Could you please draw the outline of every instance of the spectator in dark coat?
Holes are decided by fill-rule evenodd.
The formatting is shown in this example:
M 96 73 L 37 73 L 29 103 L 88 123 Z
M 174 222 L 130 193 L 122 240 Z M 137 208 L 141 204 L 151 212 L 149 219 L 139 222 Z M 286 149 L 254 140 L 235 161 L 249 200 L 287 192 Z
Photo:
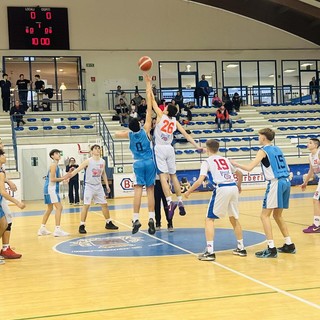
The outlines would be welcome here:
M 10 110 L 10 116 L 12 116 L 12 120 L 13 122 L 17 122 L 17 127 L 19 127 L 21 122 L 24 126 L 25 122 L 23 119 L 23 116 L 25 113 L 24 109 L 23 109 L 22 105 L 19 100 L 16 100 L 15 104 Z

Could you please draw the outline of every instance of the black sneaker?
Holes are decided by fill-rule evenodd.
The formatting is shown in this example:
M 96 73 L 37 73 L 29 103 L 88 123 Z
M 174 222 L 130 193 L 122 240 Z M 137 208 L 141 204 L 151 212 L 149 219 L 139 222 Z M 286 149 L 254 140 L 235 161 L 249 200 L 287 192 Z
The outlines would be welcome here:
M 294 243 L 293 243 L 289 245 L 285 244 L 281 247 L 279 247 L 277 248 L 278 252 L 285 253 L 289 253 L 294 254 L 296 253 L 296 249 Z
M 82 234 L 86 234 L 87 232 L 85 228 L 85 225 L 80 225 L 79 228 L 79 233 Z
M 205 252 L 202 254 L 198 255 L 198 259 L 202 261 L 214 261 L 215 259 L 215 253 L 210 253 L 206 251 L 207 252 Z
M 184 204 L 180 201 L 178 202 L 179 214 L 182 216 L 186 215 L 186 210 L 185 212 Z
M 172 223 L 168 223 L 167 226 L 167 231 L 170 232 L 174 232 L 173 224 Z
M 135 220 L 137 221 L 133 222 L 133 225 L 132 234 L 134 234 L 138 232 L 140 227 L 141 227 L 141 224 L 139 220 Z
M 257 258 L 277 258 L 277 250 L 274 246 L 274 248 L 269 248 L 268 246 L 268 248 L 262 251 L 256 252 L 255 254 Z
M 156 231 L 154 221 L 152 218 L 150 218 L 148 224 L 149 228 L 148 229 L 148 233 L 152 235 L 155 234 Z
M 233 249 L 233 254 L 236 255 L 243 256 L 241 257 L 247 256 L 247 251 L 244 249 L 242 250 L 238 248 L 234 250 Z
M 105 226 L 105 228 L 111 230 L 115 230 L 119 229 L 119 227 L 115 225 L 114 225 L 112 221 L 108 222 L 107 222 Z

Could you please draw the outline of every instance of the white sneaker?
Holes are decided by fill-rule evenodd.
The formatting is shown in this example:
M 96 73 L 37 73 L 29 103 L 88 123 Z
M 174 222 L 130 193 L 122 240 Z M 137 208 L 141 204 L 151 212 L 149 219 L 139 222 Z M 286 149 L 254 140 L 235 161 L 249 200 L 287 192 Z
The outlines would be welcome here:
M 44 227 L 40 227 L 40 229 L 38 231 L 38 236 L 42 236 L 49 235 L 52 233 Z
M 70 234 L 66 232 L 61 229 L 55 229 L 54 234 L 53 232 L 53 236 L 58 237 L 69 236 Z
M 5 264 L 5 260 L 0 260 L 0 265 L 3 264 Z

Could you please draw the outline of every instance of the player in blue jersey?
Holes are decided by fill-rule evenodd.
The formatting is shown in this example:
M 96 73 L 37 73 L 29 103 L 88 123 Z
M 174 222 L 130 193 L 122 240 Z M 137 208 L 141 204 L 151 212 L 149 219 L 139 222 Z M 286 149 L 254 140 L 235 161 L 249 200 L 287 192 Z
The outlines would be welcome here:
M 290 253 L 295 253 L 296 251 L 294 243 L 292 243 L 287 226 L 282 216 L 283 209 L 287 209 L 289 205 L 290 189 L 291 185 L 289 179 L 289 169 L 283 154 L 280 148 L 272 144 L 276 133 L 270 128 L 267 128 L 259 130 L 259 142 L 263 147 L 258 151 L 254 160 L 249 165 L 243 165 L 231 160 L 232 164 L 239 168 L 251 172 L 259 163 L 261 165 L 264 176 L 268 183 L 263 203 L 263 207 L 261 215 L 261 219 L 267 240 L 268 248 L 262 251 L 256 252 L 256 257 L 261 258 L 277 258 L 277 252 Z M 276 248 L 274 242 L 271 221 L 270 217 L 272 213 L 275 220 L 281 232 L 284 237 L 285 243 L 282 247 Z
M 150 133 L 152 121 L 151 115 L 152 113 L 151 96 L 152 92 L 151 83 L 146 74 L 147 110 L 145 123 L 142 128 L 136 117 L 130 121 L 129 126 L 130 131 L 126 131 L 116 132 L 116 138 L 129 138 L 130 144 L 130 148 L 133 157 L 134 187 L 133 219 L 133 226 L 132 233 L 136 234 L 141 226 L 139 219 L 139 215 L 143 186 L 146 187 L 147 194 L 149 215 L 148 230 L 149 234 L 154 234 L 156 230 L 155 229 L 154 192 L 154 188 L 156 173 L 156 169 L 154 161 L 151 138 Z
M 49 170 L 45 179 L 44 192 L 44 200 L 47 207 L 42 219 L 42 223 L 38 231 L 38 235 L 42 236 L 51 234 L 51 232 L 46 229 L 46 224 L 54 207 L 55 209 L 55 222 L 56 226 L 53 235 L 56 237 L 67 236 L 70 234 L 60 229 L 61 216 L 63 208 L 59 194 L 59 183 L 71 177 L 69 173 L 63 176 L 60 175 L 59 161 L 61 157 L 60 150 L 56 149 L 50 150 L 49 156 L 53 161 L 50 166 Z

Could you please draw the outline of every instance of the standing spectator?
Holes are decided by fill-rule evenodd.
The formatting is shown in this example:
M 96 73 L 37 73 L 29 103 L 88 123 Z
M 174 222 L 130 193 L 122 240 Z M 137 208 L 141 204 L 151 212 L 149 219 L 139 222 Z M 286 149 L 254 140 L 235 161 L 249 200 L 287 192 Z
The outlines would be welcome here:
M 68 192 L 69 200 L 69 204 L 71 205 L 76 204 L 74 205 L 79 205 L 79 174 L 76 174 L 76 175 L 69 179 L 68 186 L 69 184 L 69 194 Z M 66 172 L 72 172 L 80 166 L 76 163 L 76 162 L 75 158 L 71 157 L 69 160 L 69 164 L 66 167 Z
M 102 206 L 101 207 L 102 213 L 105 219 L 105 229 L 112 230 L 116 230 L 119 228 L 115 225 L 114 225 L 110 216 L 109 208 L 107 203 L 104 189 L 101 180 L 102 178 L 104 182 L 106 187 L 107 193 L 110 193 L 110 189 L 105 169 L 105 160 L 101 158 L 101 148 L 98 144 L 93 144 L 90 149 L 92 156 L 81 163 L 80 166 L 71 173 L 71 177 L 75 176 L 79 172 L 85 168 L 85 173 L 83 197 L 83 205 L 81 215 L 81 219 L 79 229 L 79 234 L 86 234 L 87 232 L 85 228 L 86 221 L 88 212 L 92 201 Z
M 12 116 L 12 121 L 17 123 L 17 127 L 19 127 L 21 122 L 24 126 L 25 122 L 23 119 L 23 115 L 25 114 L 25 112 L 19 100 L 16 100 L 15 104 L 10 110 L 10 116 Z
M 177 106 L 178 104 L 179 108 L 179 112 L 181 112 L 181 109 L 185 107 L 184 106 L 183 100 L 184 98 L 181 92 L 182 91 L 177 91 L 176 96 L 175 95 L 174 100 Z
M 203 105 L 203 98 L 205 98 L 206 104 L 208 107 L 209 105 L 209 101 L 208 97 L 210 92 L 209 84 L 207 80 L 205 80 L 205 75 L 202 75 L 200 80 L 197 85 L 198 105 Z
M 3 76 L 3 80 L 0 81 L 1 93 L 3 109 L 4 112 L 8 112 L 10 109 L 10 93 L 11 83 L 8 79 L 8 74 L 4 73 Z
M 16 88 L 18 89 L 19 99 L 22 104 L 24 110 L 25 112 L 28 108 L 27 102 L 28 98 L 28 91 L 30 88 L 30 80 L 24 78 L 24 74 L 20 74 L 19 78 L 16 83 Z
M 233 105 L 234 108 L 236 112 L 239 112 L 240 111 L 240 107 L 242 102 L 242 100 L 238 93 L 236 91 L 235 94 L 234 94 L 232 99 Z
M 52 160 L 51 164 L 45 179 L 44 192 L 44 200 L 47 207 L 42 219 L 42 223 L 38 231 L 38 236 L 44 236 L 52 233 L 46 229 L 46 224 L 54 207 L 55 209 L 55 222 L 56 226 L 53 234 L 55 237 L 59 237 L 68 236 L 69 234 L 61 229 L 60 225 L 61 221 L 61 217 L 63 208 L 60 197 L 59 192 L 59 183 L 71 177 L 69 173 L 61 177 L 59 165 L 59 161 L 61 158 L 61 153 L 59 149 L 54 149 L 50 151 L 49 155 Z
M 263 173 L 268 183 L 263 204 L 263 208 L 261 214 L 261 219 L 267 240 L 267 249 L 255 253 L 257 258 L 277 258 L 277 252 L 294 254 L 296 251 L 294 243 L 292 243 L 286 223 L 282 216 L 283 209 L 287 209 L 289 206 L 290 190 L 291 185 L 289 179 L 289 169 L 282 151 L 279 147 L 271 144 L 275 137 L 275 133 L 271 128 L 267 128 L 259 130 L 259 142 L 263 147 L 258 151 L 254 160 L 247 165 L 241 165 L 234 161 L 230 160 L 233 165 L 241 169 L 249 172 L 253 170 L 257 165 L 261 164 Z M 275 220 L 284 238 L 285 243 L 282 247 L 276 248 L 274 241 L 272 229 L 271 218 L 270 219 L 272 213 Z
M 309 151 L 310 151 L 309 158 L 310 165 L 308 173 L 302 185 L 301 184 L 302 191 L 305 191 L 307 185 L 310 179 L 316 174 L 319 179 L 317 188 L 314 194 L 313 199 L 313 212 L 314 210 L 313 224 L 307 228 L 302 231 L 305 233 L 320 233 L 320 140 L 315 138 L 310 139 L 307 146 Z
M 216 187 L 213 192 L 207 211 L 205 224 L 206 246 L 206 251 L 198 256 L 198 259 L 202 261 L 215 261 L 214 244 L 214 237 L 215 229 L 214 224 L 216 220 L 221 218 L 228 214 L 230 222 L 234 230 L 237 240 L 237 248 L 233 250 L 233 255 L 247 256 L 247 252 L 244 246 L 242 229 L 239 220 L 238 200 L 239 192 L 241 191 L 242 173 L 234 168 L 228 159 L 217 154 L 219 149 L 219 142 L 213 139 L 211 139 L 206 142 L 207 151 L 209 158 L 202 162 L 199 177 L 190 188 L 186 191 L 185 195 L 186 199 L 195 190 L 202 185 L 208 174 L 212 177 Z M 237 178 L 237 183 L 234 177 L 234 173 Z
M 218 93 L 214 93 L 214 95 L 212 99 L 212 104 L 213 106 L 218 108 L 222 105 L 222 101 L 220 97 L 219 98 Z
M 314 76 L 311 81 L 309 83 L 309 89 L 311 97 L 311 99 L 312 103 L 319 102 L 319 82 Z
M 44 81 L 40 79 L 40 75 L 36 74 L 38 75 L 35 75 L 35 90 L 37 94 L 37 107 L 39 108 L 41 101 L 42 103 L 43 98 L 43 94 L 45 90 L 45 85 Z
M 221 107 L 217 109 L 216 113 L 216 117 L 215 122 L 217 123 L 218 129 L 221 129 L 221 124 L 225 124 L 228 123 L 229 125 L 229 129 L 233 128 L 232 127 L 232 121 L 229 114 L 227 110 L 226 110 L 224 105 L 221 106 Z

